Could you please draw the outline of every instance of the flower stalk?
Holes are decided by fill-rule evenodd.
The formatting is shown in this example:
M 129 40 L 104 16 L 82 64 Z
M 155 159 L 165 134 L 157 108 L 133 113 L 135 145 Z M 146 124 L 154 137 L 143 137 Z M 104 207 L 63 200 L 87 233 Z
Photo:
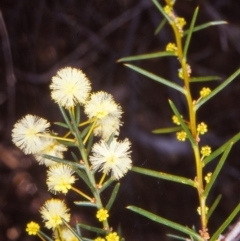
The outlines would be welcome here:
M 207 218 L 205 210 L 206 208 L 206 197 L 202 194 L 204 193 L 203 174 L 203 165 L 200 156 L 197 131 L 196 114 L 190 88 L 189 74 L 188 71 L 187 59 L 183 56 L 183 52 L 182 35 L 179 31 L 174 20 L 169 24 L 172 26 L 175 37 L 177 49 L 177 55 L 182 69 L 185 93 L 188 108 L 189 118 L 189 126 L 191 134 L 195 141 L 194 145 L 192 147 L 194 154 L 196 169 L 196 176 L 195 180 L 197 184 L 196 186 L 198 194 L 200 206 L 201 214 L 201 224 L 202 228 L 200 233 L 205 240 L 209 239 L 209 236 L 207 232 Z

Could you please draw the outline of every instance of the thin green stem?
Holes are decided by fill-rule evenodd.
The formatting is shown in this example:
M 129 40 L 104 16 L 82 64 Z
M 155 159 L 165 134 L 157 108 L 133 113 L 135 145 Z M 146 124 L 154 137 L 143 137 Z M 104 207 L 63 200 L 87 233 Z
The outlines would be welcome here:
M 84 162 L 86 174 L 91 184 L 89 187 L 91 190 L 95 199 L 96 200 L 94 200 L 98 209 L 104 208 L 103 207 L 99 190 L 96 183 L 94 174 L 91 170 L 89 163 L 87 152 L 78 129 L 78 125 L 75 121 L 74 115 L 69 111 L 70 118 L 72 123 L 71 130 L 73 132 L 72 134 L 76 137 L 79 151 Z M 107 221 L 103 223 L 103 227 L 105 230 L 109 230 L 109 225 Z
M 90 201 L 93 202 L 93 198 L 90 197 L 78 189 L 73 187 L 70 188 L 76 192 Z
M 101 187 L 104 180 L 106 176 L 106 173 L 104 173 L 100 180 L 99 184 L 97 185 L 100 187 Z
M 93 122 L 91 127 L 85 138 L 83 142 L 83 144 L 87 144 L 86 143 L 89 137 L 93 131 L 96 123 L 97 121 L 97 119 L 95 119 L 94 122 Z
M 189 127 L 193 138 L 196 142 L 191 142 L 194 154 L 196 167 L 196 179 L 195 177 L 196 186 L 199 198 L 200 207 L 201 213 L 201 222 L 202 228 L 200 233 L 204 240 L 210 239 L 207 230 L 207 222 L 208 222 L 206 214 L 206 197 L 202 194 L 204 193 L 203 174 L 203 164 L 200 157 L 199 147 L 197 139 L 198 139 L 197 133 L 196 122 L 196 112 L 194 106 L 194 101 L 193 103 L 190 87 L 190 82 L 188 66 L 186 57 L 184 57 L 182 41 L 182 37 L 174 21 L 171 24 L 174 32 L 177 48 L 177 53 L 180 64 L 182 68 L 183 77 L 185 93 L 186 98 L 189 112 Z
M 65 138 L 61 137 L 48 135 L 44 134 L 37 134 L 38 136 L 47 138 L 51 138 L 57 140 L 65 141 L 74 143 L 76 141 L 73 139 Z
M 40 235 L 42 234 L 37 233 L 37 236 L 43 241 L 47 241 Z
M 86 121 L 79 124 L 79 127 L 82 126 L 86 125 L 92 122 L 90 121 L 93 119 L 90 119 Z

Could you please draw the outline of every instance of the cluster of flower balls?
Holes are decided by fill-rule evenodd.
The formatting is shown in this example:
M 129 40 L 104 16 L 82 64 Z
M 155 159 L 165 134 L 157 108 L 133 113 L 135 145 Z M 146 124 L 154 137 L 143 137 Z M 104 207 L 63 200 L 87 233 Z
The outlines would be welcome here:
M 128 138 L 121 142 L 119 142 L 115 137 L 109 146 L 106 142 L 113 132 L 117 136 L 121 125 L 122 124 L 120 120 L 122 114 L 122 110 L 120 106 L 116 104 L 111 94 L 101 91 L 95 93 L 91 93 L 91 86 L 90 82 L 86 76 L 81 70 L 75 68 L 67 67 L 58 71 L 56 75 L 52 79 L 50 86 L 52 99 L 61 106 L 67 109 L 71 109 L 78 103 L 84 107 L 84 111 L 87 117 L 95 123 L 94 129 L 93 131 L 94 135 L 101 137 L 101 141 L 93 146 L 92 151 L 93 155 L 90 156 L 90 160 L 95 170 L 100 168 L 105 173 L 112 171 L 112 176 L 116 179 L 121 178 L 131 167 L 130 150 L 129 152 L 130 144 Z M 67 147 L 58 142 L 56 132 L 52 136 L 49 131 L 50 123 L 43 118 L 28 114 L 16 123 L 12 131 L 12 139 L 14 144 L 18 147 L 26 154 L 33 154 L 38 162 L 47 166 L 55 165 L 57 163 L 43 157 L 44 154 L 60 158 L 63 158 L 63 152 L 67 150 Z
M 91 86 L 90 82 L 86 76 L 81 70 L 75 68 L 67 67 L 60 69 L 52 79 L 50 86 L 52 99 L 59 105 L 68 110 L 72 110 L 78 103 L 82 106 L 90 124 L 94 125 L 93 134 L 100 137 L 102 139 L 93 145 L 91 154 L 89 158 L 93 171 L 99 170 L 106 174 L 110 172 L 113 178 L 117 180 L 121 178 L 132 166 L 132 162 L 130 156 L 130 143 L 128 139 L 118 142 L 115 136 L 111 143 L 107 145 L 107 141 L 113 132 L 116 137 L 119 133 L 119 129 L 122 124 L 120 120 L 122 113 L 121 107 L 116 104 L 111 94 L 101 91 L 95 93 L 91 93 Z M 46 119 L 36 116 L 28 114 L 16 123 L 12 131 L 12 139 L 14 144 L 18 147 L 26 154 L 32 154 L 40 164 L 44 164 L 49 167 L 47 174 L 47 183 L 49 190 L 55 193 L 60 192 L 66 194 L 76 180 L 73 174 L 74 172 L 70 166 L 55 162 L 44 157 L 43 155 L 47 155 L 63 159 L 63 152 L 67 150 L 67 147 L 57 141 L 62 139 L 55 133 L 51 133 L 49 129 L 50 124 Z M 68 210 L 63 202 L 57 199 L 53 199 L 47 201 L 40 211 L 45 222 L 46 227 L 55 229 L 58 225 L 62 223 L 62 218 L 69 222 L 70 217 L 67 213 Z M 74 140 L 68 139 L 74 142 Z

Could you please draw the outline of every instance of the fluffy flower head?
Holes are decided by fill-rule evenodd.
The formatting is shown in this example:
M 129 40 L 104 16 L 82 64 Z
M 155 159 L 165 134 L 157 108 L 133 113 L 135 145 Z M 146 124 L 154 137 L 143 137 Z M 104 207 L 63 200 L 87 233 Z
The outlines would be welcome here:
M 43 164 L 47 166 L 51 166 L 56 164 L 57 163 L 41 156 L 44 154 L 60 158 L 63 158 L 63 152 L 67 150 L 67 147 L 66 147 L 55 140 L 53 138 L 49 137 L 50 138 L 45 138 L 42 143 L 42 148 L 39 152 L 34 155 L 39 164 Z
M 47 183 L 49 190 L 55 193 L 56 192 L 61 192 L 65 194 L 66 194 L 71 187 L 71 185 L 75 182 L 76 178 L 72 175 L 74 172 L 68 165 L 60 164 L 54 164 L 56 165 L 52 165 L 47 172 Z
M 44 221 L 45 221 L 45 226 L 49 229 L 54 229 L 59 225 L 63 224 L 62 218 L 68 222 L 69 222 L 70 218 L 70 214 L 68 214 L 69 208 L 68 210 L 65 204 L 62 200 L 54 199 L 50 199 L 52 200 L 47 200 L 43 206 L 40 210 L 40 212 Z
M 116 104 L 112 96 L 113 95 L 111 95 L 105 92 L 102 91 L 92 94 L 88 102 L 86 103 L 85 108 L 85 113 L 90 119 L 95 117 L 96 121 L 94 132 L 94 135 L 101 136 L 103 140 L 108 140 L 108 139 L 113 132 L 118 136 L 119 130 L 120 125 L 121 127 L 121 123 L 120 119 L 122 114 L 122 110 L 120 106 Z
M 98 91 L 100 92 L 94 93 L 92 94 L 89 101 L 86 103 L 85 108 L 85 112 L 89 118 L 93 118 L 95 117 L 98 119 L 102 119 L 107 117 L 108 116 L 114 117 L 116 118 L 120 118 L 122 113 L 121 107 L 115 103 L 114 99 L 113 99 L 112 95 L 102 91 Z
M 118 180 L 119 179 L 130 169 L 132 165 L 132 160 L 131 162 L 129 147 L 130 149 L 130 143 L 128 139 L 126 139 L 122 142 L 116 142 L 118 141 L 114 138 L 110 144 L 109 146 L 105 141 L 102 140 L 98 143 L 94 144 L 93 148 L 92 149 L 92 156 L 90 156 L 90 161 L 94 170 L 100 169 L 103 173 L 108 173 L 110 170 L 113 177 L 114 178 Z
M 39 230 L 40 230 L 40 226 L 36 223 L 32 221 L 31 222 L 27 224 L 26 233 L 27 231 L 28 235 L 36 235 Z
M 52 83 L 50 85 L 52 99 L 61 106 L 66 108 L 70 108 L 76 105 L 76 103 L 85 104 L 86 101 L 88 97 L 91 90 L 90 82 L 84 73 L 80 70 L 75 68 L 67 67 L 66 68 L 60 69 L 57 73 L 52 79 Z
M 13 143 L 17 146 L 26 154 L 34 154 L 41 150 L 42 149 L 43 139 L 45 139 L 38 135 L 47 132 L 48 128 L 51 125 L 45 119 L 35 116 L 31 115 L 27 115 L 24 117 L 15 124 L 13 129 L 12 132 L 12 139 Z
M 96 126 L 94 130 L 94 135 L 96 136 L 100 136 L 103 140 L 107 141 L 112 134 L 113 133 L 116 135 L 120 134 L 119 133 L 119 129 L 122 124 L 121 123 L 119 119 L 119 118 L 108 116 L 106 118 L 100 119 L 96 122 Z

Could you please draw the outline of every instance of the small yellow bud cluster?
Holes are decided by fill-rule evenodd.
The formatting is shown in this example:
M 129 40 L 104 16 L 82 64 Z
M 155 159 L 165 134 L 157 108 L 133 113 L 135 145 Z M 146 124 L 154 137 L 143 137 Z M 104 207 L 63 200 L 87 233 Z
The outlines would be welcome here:
M 209 183 L 212 175 L 211 171 L 210 173 L 207 173 L 207 174 L 204 178 L 207 184 L 208 183 Z
M 180 125 L 180 122 L 177 116 L 175 114 L 172 118 L 173 123 L 177 125 Z M 182 119 L 182 116 L 181 117 Z
M 165 0 L 166 4 L 170 6 L 171 8 L 173 6 L 175 1 L 173 0 Z
M 172 13 L 172 7 L 168 5 L 167 5 L 163 8 L 165 13 L 170 16 Z
M 178 74 L 179 78 L 184 79 L 183 73 L 183 69 L 182 68 L 178 70 Z M 191 72 L 191 68 L 188 64 L 187 66 L 187 71 L 188 77 L 190 77 L 192 70 Z
M 174 21 L 176 18 L 176 16 L 173 9 L 173 5 L 166 5 L 163 9 L 165 13 L 169 16 L 172 21 Z
M 31 222 L 27 224 L 26 233 L 27 231 L 28 235 L 37 235 L 38 231 L 40 230 L 40 226 L 36 223 L 32 221 Z
M 203 146 L 201 149 L 201 154 L 204 156 L 209 156 L 211 153 L 211 147 L 207 146 Z
M 97 212 L 96 216 L 100 222 L 105 221 L 106 221 L 109 216 L 108 211 L 108 210 L 101 208 L 103 209 L 99 209 Z
M 201 91 L 200 90 L 200 94 L 201 98 L 205 98 L 207 96 L 211 93 L 211 89 L 209 88 L 203 87 Z
M 185 19 L 181 17 L 179 17 L 175 18 L 175 21 L 174 21 L 178 30 L 182 37 L 183 32 L 183 28 L 186 24 L 186 23 Z
M 95 240 L 94 238 L 94 241 L 106 241 L 104 240 L 111 241 L 119 241 L 120 237 L 118 236 L 116 232 L 111 232 L 113 233 L 109 233 L 106 237 L 106 239 L 99 237 L 98 236 Z
M 173 22 L 181 36 L 183 35 L 183 28 L 186 24 L 186 20 L 185 19 L 181 17 L 177 17 L 174 12 L 173 6 L 175 1 L 171 0 L 167 0 L 165 1 L 167 5 L 163 7 L 164 12 L 168 15 Z
M 201 215 L 201 210 L 199 206 L 197 209 L 198 214 Z M 207 214 L 209 209 L 206 205 L 205 210 L 205 214 Z
M 94 241 L 105 241 L 105 239 L 100 237 L 96 237 L 98 238 L 94 239 Z
M 176 56 L 177 54 L 177 45 L 176 47 L 175 43 L 168 43 L 166 47 L 166 51 L 169 52 L 174 52 Z
M 186 22 L 184 18 L 178 17 L 177 16 L 176 20 L 175 20 L 178 25 L 182 28 L 186 25 Z
M 119 241 L 120 238 L 119 237 L 116 232 L 112 232 L 114 233 L 110 233 L 106 236 L 106 240 L 109 241 Z
M 179 131 L 181 132 L 176 132 L 176 138 L 180 141 L 185 141 L 187 137 L 187 135 L 185 131 Z
M 207 131 L 207 126 L 204 122 L 200 122 L 202 123 L 198 124 L 197 128 L 197 132 L 202 135 L 206 133 L 208 130 Z

